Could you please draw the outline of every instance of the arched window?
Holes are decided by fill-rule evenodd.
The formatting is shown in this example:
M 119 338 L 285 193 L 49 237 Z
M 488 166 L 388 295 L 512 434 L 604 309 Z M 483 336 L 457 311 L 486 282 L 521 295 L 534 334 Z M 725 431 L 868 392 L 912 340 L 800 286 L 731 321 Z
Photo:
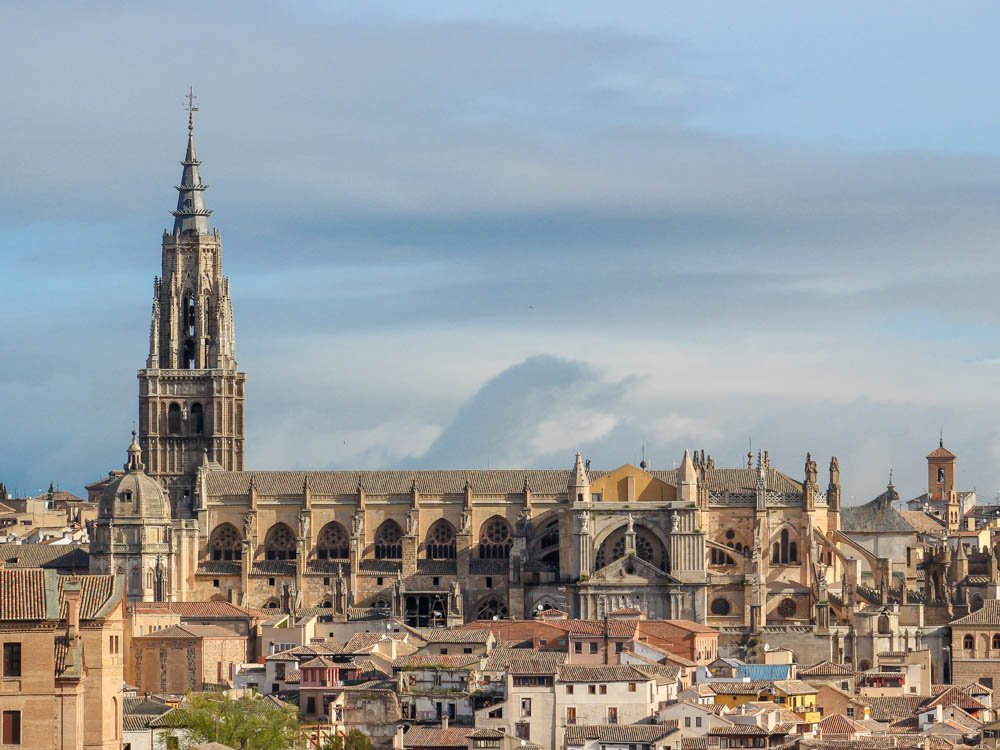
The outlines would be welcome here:
M 788 529 L 786 528 L 781 530 L 778 540 L 773 543 L 772 550 L 772 563 L 779 564 L 784 564 L 793 563 L 798 561 L 797 550 L 797 542 L 792 540 Z
M 427 560 L 448 560 L 456 558 L 456 536 L 454 527 L 447 520 L 441 519 L 430 528 L 427 537 L 426 548 Z
M 975 594 L 971 599 L 970 603 L 970 607 L 971 611 L 977 611 L 983 607 L 984 601 L 982 596 Z
M 205 423 L 203 406 L 199 403 L 194 403 L 190 409 L 191 426 L 193 433 L 199 435 L 204 433 L 204 425 Z
M 397 560 L 402 558 L 402 550 L 401 541 L 403 534 L 402 530 L 398 523 L 389 519 L 380 526 L 375 535 L 374 554 L 376 559 L 386 559 Z
M 1000 650 L 1000 634 L 994 634 L 992 638 L 992 650 Z
M 209 544 L 211 560 L 222 561 L 241 560 L 242 554 L 241 538 L 235 527 L 228 523 L 223 523 L 215 528 L 211 535 Z
M 476 611 L 476 619 L 481 620 L 491 620 L 495 617 L 499 619 L 505 619 L 508 615 L 508 611 L 507 607 L 501 600 L 494 596 L 488 598 L 480 603 Z
M 797 605 L 794 599 L 790 598 L 784 598 L 779 604 L 777 610 L 779 615 L 787 619 L 795 616 L 797 609 Z
M 194 336 L 196 323 L 196 304 L 194 295 L 189 292 L 185 296 L 184 311 L 185 325 L 185 329 L 188 336 Z
M 891 625 L 889 617 L 887 614 L 881 614 L 878 619 L 877 629 L 879 634 L 891 634 Z
M 711 602 L 710 609 L 712 614 L 718 616 L 725 616 L 730 614 L 731 608 L 731 604 L 726 598 L 718 597 Z
M 387 601 L 383 598 L 379 598 L 374 601 L 372 605 L 373 609 L 389 609 L 389 605 Z
M 168 433 L 174 435 L 180 434 L 181 430 L 181 408 L 179 404 L 173 401 L 168 408 Z
M 264 608 L 271 609 L 279 609 L 279 602 L 275 599 L 272 598 L 264 604 Z
M 194 339 L 188 338 L 184 344 L 183 360 L 182 369 L 196 369 L 196 348 Z
M 332 608 L 332 601 L 330 600 L 324 600 L 318 605 L 322 608 Z
M 733 557 L 719 549 L 714 547 L 710 548 L 710 564 L 720 566 L 731 566 L 736 564 Z
M 669 559 L 666 549 L 663 544 L 653 532 L 642 526 L 635 526 L 635 534 L 636 556 L 665 572 L 669 572 Z M 614 532 L 602 543 L 595 559 L 595 569 L 600 569 L 625 556 L 625 529 L 621 528 Z
M 974 650 L 974 637 L 971 635 L 966 635 L 963 639 L 963 648 L 967 650 Z
M 316 548 L 316 555 L 318 559 L 349 559 L 349 541 L 346 529 L 339 522 L 330 522 L 322 528 L 317 539 Z
M 481 529 L 479 545 L 479 556 L 483 559 L 508 559 L 513 541 L 511 527 L 506 520 L 498 516 L 494 516 L 485 522 Z
M 295 537 L 290 528 L 285 523 L 277 523 L 269 529 L 265 538 L 265 559 L 270 560 L 294 560 L 296 556 L 296 542 Z
M 866 659 L 860 659 L 858 666 L 860 671 L 865 672 L 871 669 L 871 664 L 870 660 Z

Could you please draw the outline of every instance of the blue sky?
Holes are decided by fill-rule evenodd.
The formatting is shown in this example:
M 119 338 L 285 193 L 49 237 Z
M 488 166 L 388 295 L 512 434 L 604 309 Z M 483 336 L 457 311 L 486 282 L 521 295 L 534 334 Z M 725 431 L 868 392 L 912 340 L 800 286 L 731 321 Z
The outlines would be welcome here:
M 239 363 L 249 373 L 248 464 L 261 468 L 569 466 L 578 448 L 604 468 L 637 458 L 643 443 L 654 467 L 675 466 L 684 447 L 707 449 L 721 466 L 739 464 L 750 440 L 796 477 L 808 449 L 822 462 L 839 455 L 848 499 L 866 500 L 881 492 L 891 467 L 905 497 L 922 491 L 924 458 L 943 428 L 946 444 L 960 455 L 960 483 L 990 497 L 1000 491 L 1000 344 L 997 301 L 1000 179 L 997 29 L 1000 9 L 990 3 L 622 3 L 285 3 L 0 5 L 0 40 L 6 52 L 0 259 L 4 306 L 0 384 L 0 480 L 27 493 L 55 483 L 73 492 L 122 462 L 137 404 L 134 370 L 144 363 L 152 285 L 184 144 L 183 94 L 192 83 L 200 98 L 199 149 L 233 290 Z

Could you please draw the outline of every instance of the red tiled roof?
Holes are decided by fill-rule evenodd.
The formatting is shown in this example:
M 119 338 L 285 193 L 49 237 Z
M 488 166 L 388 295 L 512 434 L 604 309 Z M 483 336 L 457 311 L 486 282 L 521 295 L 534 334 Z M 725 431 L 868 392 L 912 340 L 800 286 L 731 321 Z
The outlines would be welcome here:
M 403 737 L 403 747 L 449 747 L 464 748 L 468 746 L 468 735 L 475 731 L 471 728 L 449 728 L 412 726 Z
M 168 638 L 179 638 L 183 639 L 198 638 L 235 638 L 244 639 L 246 638 L 229 629 L 214 625 L 193 625 L 186 624 L 171 626 L 158 631 L 135 637 L 145 639 L 155 638 L 159 639 Z
M 0 569 L 0 620 L 47 620 L 46 597 L 46 575 L 42 569 Z
M 852 719 L 841 714 L 831 714 L 823 719 L 819 724 L 820 734 L 851 735 L 861 733 L 869 733 L 868 728 Z
M 60 576 L 52 569 L 23 568 L 19 569 L 0 569 L 0 620 L 30 620 L 65 619 L 66 613 L 64 590 L 67 582 L 74 581 L 80 583 L 80 620 L 89 620 L 101 616 L 106 608 L 111 605 L 115 592 L 115 579 L 112 575 Z

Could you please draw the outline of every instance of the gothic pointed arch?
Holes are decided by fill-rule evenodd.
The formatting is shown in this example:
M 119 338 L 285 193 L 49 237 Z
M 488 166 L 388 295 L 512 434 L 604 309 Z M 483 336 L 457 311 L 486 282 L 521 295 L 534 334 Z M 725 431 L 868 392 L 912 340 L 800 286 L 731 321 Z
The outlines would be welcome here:
M 456 532 L 454 527 L 448 520 L 440 519 L 428 530 L 426 541 L 426 557 L 430 560 L 450 560 L 456 558 Z
M 665 572 L 669 572 L 669 557 L 666 547 L 660 538 L 650 529 L 641 525 L 635 525 L 634 530 L 635 534 L 636 556 Z M 595 560 L 595 571 L 605 567 L 612 562 L 625 556 L 626 552 L 626 527 L 622 526 L 615 530 L 605 538 L 599 547 Z
M 771 551 L 771 560 L 772 564 L 795 564 L 799 562 L 798 555 L 798 544 L 796 538 L 796 531 L 789 525 L 785 524 L 780 529 L 772 538 Z
M 222 523 L 215 527 L 210 536 L 209 545 L 209 553 L 212 560 L 217 561 L 237 561 L 242 559 L 242 538 L 236 528 L 231 523 Z
M 349 539 L 347 531 L 343 525 L 335 521 L 331 521 L 322 527 L 318 535 L 316 543 L 316 559 L 328 559 L 341 560 L 349 558 Z
M 479 620 L 506 619 L 509 614 L 508 606 L 500 599 L 496 596 L 489 596 L 478 603 L 475 609 L 475 618 Z
M 374 541 L 374 553 L 375 559 L 384 559 L 397 560 L 402 558 L 402 546 L 403 530 L 397 522 L 391 519 L 387 519 L 377 529 Z
M 513 533 L 509 522 L 501 516 L 493 516 L 481 525 L 479 543 L 479 558 L 484 559 L 509 559 L 511 548 L 513 544 Z
M 284 523 L 280 522 L 268 529 L 264 544 L 265 560 L 294 560 L 296 556 L 296 539 L 290 527 Z

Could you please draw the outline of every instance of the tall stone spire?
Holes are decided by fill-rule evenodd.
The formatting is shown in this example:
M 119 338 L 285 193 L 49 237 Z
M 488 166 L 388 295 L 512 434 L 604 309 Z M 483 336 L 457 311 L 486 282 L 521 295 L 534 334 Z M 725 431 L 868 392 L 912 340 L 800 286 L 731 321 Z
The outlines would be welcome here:
M 205 234 L 209 233 L 208 218 L 213 212 L 205 207 L 204 193 L 208 186 L 203 184 L 199 168 L 201 164 L 197 157 L 194 133 L 194 113 L 199 109 L 196 105 L 197 100 L 193 93 L 193 89 L 189 89 L 187 109 L 189 113 L 187 150 L 184 159 L 181 163 L 183 167 L 181 185 L 175 186 L 179 194 L 176 210 L 171 212 L 175 218 L 173 234 L 185 234 L 190 233 Z
M 193 92 L 188 92 L 188 138 L 173 230 L 162 234 L 161 276 L 154 280 L 149 353 L 145 368 L 139 371 L 139 440 L 148 475 L 168 489 L 174 513 L 182 517 L 193 511 L 194 475 L 206 456 L 229 472 L 243 470 L 245 373 L 239 372 L 235 354 L 235 336 L 229 280 L 223 273 L 221 234 L 207 225 L 211 212 L 206 208 L 194 137 L 194 113 L 198 110 Z

